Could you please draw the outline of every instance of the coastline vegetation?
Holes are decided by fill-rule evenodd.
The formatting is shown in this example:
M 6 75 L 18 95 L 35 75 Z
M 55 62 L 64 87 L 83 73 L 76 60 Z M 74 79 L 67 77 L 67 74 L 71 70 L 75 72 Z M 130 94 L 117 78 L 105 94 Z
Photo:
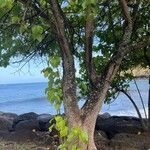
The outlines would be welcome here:
M 150 75 L 150 68 L 149 67 L 145 68 L 141 67 L 142 66 L 139 66 L 135 67 L 132 71 L 134 77 L 139 78 L 148 78 Z

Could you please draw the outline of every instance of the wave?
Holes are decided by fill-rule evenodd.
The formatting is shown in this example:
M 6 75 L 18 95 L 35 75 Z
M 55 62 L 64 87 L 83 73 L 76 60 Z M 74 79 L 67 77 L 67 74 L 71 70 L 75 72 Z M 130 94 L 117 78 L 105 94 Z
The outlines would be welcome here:
M 120 110 L 119 108 L 115 110 L 107 110 L 109 111 L 104 110 L 106 111 L 102 110 L 102 114 L 103 113 L 107 112 L 110 113 L 110 115 L 115 116 L 132 116 L 139 117 L 135 109 L 126 109 Z M 142 117 L 145 118 L 144 110 L 143 109 L 139 109 L 140 112 Z M 145 107 L 146 111 L 147 116 L 148 114 L 148 107 Z
M 12 101 L 14 100 L 8 101 L 6 101 L 0 102 L 0 105 L 13 104 L 19 103 L 23 103 L 36 102 L 34 101 L 38 102 L 37 101 L 47 100 L 47 98 L 45 97 L 40 97 L 36 98 L 24 99 L 19 100 L 21 99 L 17 100 Z

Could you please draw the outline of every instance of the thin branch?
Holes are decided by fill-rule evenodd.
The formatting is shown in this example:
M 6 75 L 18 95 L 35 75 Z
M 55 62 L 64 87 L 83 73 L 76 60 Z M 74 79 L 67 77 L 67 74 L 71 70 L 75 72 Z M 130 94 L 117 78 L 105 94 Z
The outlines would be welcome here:
M 26 5 L 27 3 L 29 5 L 30 4 L 33 9 L 43 18 L 47 20 L 50 20 L 49 16 L 46 14 L 39 8 L 35 5 L 36 4 L 31 2 L 33 1 L 25 0 L 18 0 L 20 3 L 21 1 L 21 3 Z
M 70 45 L 67 38 L 65 33 L 66 29 L 66 25 L 65 21 L 64 16 L 62 13 L 62 11 L 60 11 L 61 9 L 59 5 L 57 0 L 51 0 L 50 2 L 52 11 L 54 15 L 55 21 L 55 25 L 57 29 L 58 38 L 62 41 L 57 41 L 62 45 L 60 46 L 65 48 L 63 48 L 62 49 L 64 54 L 68 57 L 70 57 L 71 54 L 70 51 L 71 53 L 70 49 Z M 65 52 L 64 50 L 65 49 Z
M 142 105 L 146 119 L 147 119 L 147 115 L 145 107 L 143 98 L 142 97 L 141 93 L 137 84 L 136 80 L 134 78 L 134 83 L 137 89 L 137 91 L 139 95 Z
M 21 65 L 21 67 L 18 68 L 14 73 L 22 71 L 22 68 L 27 64 L 28 64 L 31 59 L 35 56 L 34 53 L 31 55 L 30 54 L 26 60 L 27 61 L 22 64 L 24 65 Z M 20 61 L 20 63 L 21 63 L 21 62 Z M 20 66 L 20 65 L 19 65 L 19 66 Z
M 132 32 L 133 24 L 132 19 L 130 14 L 129 9 L 127 5 L 127 1 L 125 0 L 119 0 L 119 1 L 122 11 L 123 14 L 126 22 L 127 22 L 127 27 L 126 25 L 125 30 L 122 41 L 120 46 L 123 46 L 129 43 Z
M 148 39 L 141 42 L 135 43 L 136 44 L 131 44 L 126 47 L 127 51 L 128 52 L 136 50 L 143 49 L 148 46 L 150 46 L 150 38 L 148 38 Z
M 139 109 L 136 104 L 132 98 L 124 89 L 120 89 L 116 87 L 116 89 L 126 95 L 133 105 L 137 113 L 139 118 L 140 118 L 141 123 L 144 130 L 147 130 L 147 127 L 143 119 L 139 110 Z
M 137 113 L 139 118 L 142 119 L 142 117 L 138 107 L 132 98 L 124 89 L 120 89 L 116 87 L 118 91 L 119 91 L 126 95 L 129 99 L 133 105 L 136 110 Z

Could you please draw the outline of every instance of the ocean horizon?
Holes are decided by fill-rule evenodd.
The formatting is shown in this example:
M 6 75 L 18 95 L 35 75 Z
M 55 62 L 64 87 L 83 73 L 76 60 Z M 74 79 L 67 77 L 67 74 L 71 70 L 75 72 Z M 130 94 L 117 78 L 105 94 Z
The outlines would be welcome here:
M 9 112 L 19 114 L 17 115 L 29 112 L 34 112 L 38 114 L 48 113 L 54 115 L 57 113 L 53 106 L 50 104 L 46 97 L 45 93 L 45 89 L 47 86 L 47 82 L 38 82 L 34 83 L 25 83 L 5 84 L 0 84 L 0 111 L 3 112 Z M 126 96 L 121 93 L 117 98 L 115 101 L 110 104 L 103 104 L 102 109 L 100 113 L 104 113 L 107 112 L 111 114 L 111 115 L 132 116 L 136 116 L 137 118 L 137 114 L 133 106 Z M 149 88 L 148 79 L 137 79 L 136 81 L 139 87 L 144 103 L 146 109 L 147 111 L 148 103 L 148 92 Z M 134 99 L 140 110 L 143 117 L 144 117 L 144 113 L 140 98 L 133 82 L 132 83 L 131 81 L 129 90 L 132 98 Z M 84 101 L 81 101 L 79 104 L 80 108 L 83 105 Z M 63 113 L 63 107 L 61 107 L 61 113 Z

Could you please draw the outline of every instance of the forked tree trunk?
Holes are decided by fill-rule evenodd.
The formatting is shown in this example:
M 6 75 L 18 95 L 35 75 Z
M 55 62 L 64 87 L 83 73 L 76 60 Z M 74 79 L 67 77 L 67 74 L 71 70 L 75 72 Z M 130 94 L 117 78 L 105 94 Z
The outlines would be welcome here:
M 95 145 L 94 137 L 95 125 L 97 117 L 97 115 L 99 111 L 99 108 L 96 113 L 95 111 L 95 114 L 89 112 L 89 113 L 88 117 L 84 120 L 84 122 L 82 126 L 84 127 L 82 127 L 84 131 L 88 134 L 88 143 L 86 148 L 84 149 L 87 150 L 97 150 L 96 146 Z
M 87 118 L 83 121 L 81 117 L 80 120 L 81 121 L 75 122 L 76 121 L 72 122 L 71 121 L 72 127 L 79 127 L 82 131 L 86 132 L 86 133 L 88 136 L 88 142 L 87 144 L 83 144 L 81 141 L 77 141 L 80 143 L 76 143 L 78 146 L 79 147 L 83 150 L 97 150 L 96 146 L 95 145 L 94 138 L 95 124 L 97 116 L 96 112 L 94 115 L 89 113 L 89 114 Z M 70 150 L 72 146 L 73 145 L 69 145 L 68 148 L 68 150 Z
M 107 92 L 106 88 L 103 93 L 102 93 L 100 98 L 97 104 L 95 104 L 96 108 L 95 106 L 94 109 L 88 112 L 86 116 L 82 116 L 81 113 L 82 115 L 82 109 L 79 117 L 79 114 L 74 114 L 74 119 L 70 120 L 69 119 L 70 117 L 68 116 L 68 122 L 71 126 L 72 127 L 78 127 L 83 131 L 87 133 L 88 137 L 88 144 L 78 143 L 78 146 L 82 148 L 82 150 L 97 150 L 96 146 L 95 145 L 94 136 L 96 120 L 103 103 L 103 100 L 106 95 L 106 90 Z M 70 145 L 68 149 L 69 150 L 71 145 Z M 95 96 L 98 97 L 98 96 L 99 95 Z M 76 121 L 77 119 L 78 121 L 78 122 Z
M 89 118 L 88 121 L 84 123 L 82 129 L 83 127 L 83 131 L 85 131 L 87 133 L 88 137 L 88 144 L 86 145 L 82 145 L 82 147 L 81 145 L 82 149 L 87 150 L 97 150 L 96 145 L 95 147 L 94 134 L 95 128 L 95 124 L 92 123 L 95 122 L 94 118 L 96 117 L 94 116 L 95 117 L 91 116 L 90 120 Z

